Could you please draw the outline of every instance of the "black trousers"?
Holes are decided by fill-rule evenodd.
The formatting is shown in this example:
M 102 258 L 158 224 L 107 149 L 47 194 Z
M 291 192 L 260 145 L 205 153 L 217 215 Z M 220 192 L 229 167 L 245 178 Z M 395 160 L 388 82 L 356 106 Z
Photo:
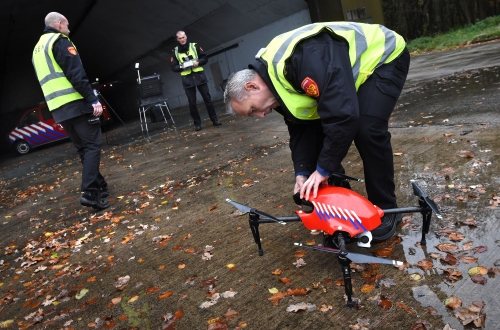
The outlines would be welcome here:
M 362 158 L 365 182 L 368 198 L 373 203 L 382 208 L 392 208 L 397 207 L 395 192 L 393 153 L 391 143 L 391 135 L 388 130 L 388 122 L 404 85 L 409 68 L 410 56 L 406 49 L 397 59 L 376 69 L 366 82 L 362 84 L 358 90 L 358 98 L 360 115 L 358 132 L 355 137 L 354 142 Z
M 61 124 L 68 133 L 79 155 L 83 167 L 82 172 L 81 192 L 95 192 L 108 186 L 104 178 L 99 171 L 101 144 L 101 129 L 100 124 L 96 124 L 92 125 L 87 122 L 90 115 L 84 115 L 61 122 Z
M 201 126 L 201 119 L 197 108 L 196 95 L 196 87 L 201 95 L 203 99 L 209 116 L 212 122 L 214 123 L 218 122 L 218 118 L 211 100 L 211 98 L 207 84 L 201 84 L 201 85 L 190 87 L 185 87 L 185 92 L 188 99 L 190 114 L 193 120 L 195 126 Z

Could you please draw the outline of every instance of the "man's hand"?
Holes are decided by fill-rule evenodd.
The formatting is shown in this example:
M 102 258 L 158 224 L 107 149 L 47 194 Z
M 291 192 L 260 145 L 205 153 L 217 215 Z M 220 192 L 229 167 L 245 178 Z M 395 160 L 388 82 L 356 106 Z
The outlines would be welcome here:
M 295 194 L 299 192 L 301 189 L 304 183 L 307 179 L 307 177 L 302 175 L 298 175 L 297 177 L 296 175 L 296 182 L 295 184 L 293 193 Z
M 320 185 L 328 180 L 328 176 L 323 176 L 317 171 L 315 171 L 315 172 L 311 174 L 307 180 L 303 183 L 300 189 L 300 198 L 302 199 L 309 200 L 311 191 L 312 188 L 313 192 L 312 197 L 316 199 L 317 195 L 318 189 Z
M 93 114 L 95 117 L 99 117 L 102 114 L 103 110 L 101 103 L 99 101 L 97 102 L 92 104 L 93 110 Z

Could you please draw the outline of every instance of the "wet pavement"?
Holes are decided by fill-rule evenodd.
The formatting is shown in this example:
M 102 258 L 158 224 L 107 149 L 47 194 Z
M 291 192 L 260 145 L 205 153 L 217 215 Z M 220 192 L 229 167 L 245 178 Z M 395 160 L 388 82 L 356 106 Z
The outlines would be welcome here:
M 426 246 L 420 246 L 421 216 L 405 215 L 396 239 L 376 245 L 369 251 L 405 261 L 402 271 L 388 266 L 357 268 L 353 275 L 354 296 L 362 302 L 359 311 L 343 307 L 343 288 L 336 284 L 341 274 L 335 258 L 316 252 L 293 249 L 293 241 L 321 243 L 320 237 L 309 234 L 300 224 L 281 226 L 272 224 L 260 226 L 265 255 L 259 258 L 245 217 L 238 216 L 224 201 L 228 197 L 276 215 L 291 215 L 295 209 L 290 197 L 293 184 L 287 132 L 280 116 L 274 114 L 265 120 L 236 118 L 223 114 L 223 105 L 217 104 L 223 126 L 216 128 L 206 121 L 203 131 L 193 132 L 186 109 L 174 109 L 178 130 L 164 130 L 160 124 L 153 124 L 151 143 L 143 139 L 137 121 L 105 132 L 102 161 L 103 171 L 110 185 L 112 207 L 105 213 L 94 214 L 78 206 L 79 165 L 70 142 L 43 148 L 23 157 L 10 157 L 0 161 L 0 325 L 9 323 L 11 328 L 84 328 L 267 329 L 344 328 L 417 329 L 470 328 L 474 322 L 488 330 L 500 328 L 499 269 L 500 265 L 499 180 L 500 41 L 452 51 L 419 56 L 412 59 L 408 81 L 390 123 L 394 150 L 399 206 L 416 206 L 409 180 L 417 180 L 439 205 L 444 216 L 441 221 L 434 217 Z M 361 161 L 353 147 L 344 163 L 349 175 L 362 177 Z M 275 306 L 269 300 L 272 287 L 281 292 L 291 289 L 307 288 L 307 295 L 286 296 Z M 287 307 L 306 302 L 316 307 L 314 311 L 288 312 Z M 307 262 L 303 268 L 293 266 L 300 255 Z M 354 184 L 352 188 L 364 194 L 362 184 Z M 352 247 L 356 252 L 368 253 L 361 248 Z

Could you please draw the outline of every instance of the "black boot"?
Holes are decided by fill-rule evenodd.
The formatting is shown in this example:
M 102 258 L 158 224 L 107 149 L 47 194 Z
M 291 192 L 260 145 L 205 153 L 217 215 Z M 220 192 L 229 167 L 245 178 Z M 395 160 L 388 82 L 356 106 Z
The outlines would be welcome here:
M 108 198 L 110 194 L 109 193 L 108 189 L 107 184 L 103 184 L 105 185 L 100 186 L 99 191 L 101 198 Z
M 83 193 L 80 199 L 80 204 L 87 207 L 91 207 L 97 210 L 102 210 L 107 208 L 110 206 L 109 203 L 106 198 L 101 196 L 101 195 L 97 190 L 96 192 L 92 191 L 90 192 L 88 191 Z
M 383 216 L 381 225 L 372 231 L 373 241 L 376 242 L 380 242 L 388 239 L 392 237 L 395 233 L 397 225 L 401 222 L 402 217 L 401 214 L 388 214 Z

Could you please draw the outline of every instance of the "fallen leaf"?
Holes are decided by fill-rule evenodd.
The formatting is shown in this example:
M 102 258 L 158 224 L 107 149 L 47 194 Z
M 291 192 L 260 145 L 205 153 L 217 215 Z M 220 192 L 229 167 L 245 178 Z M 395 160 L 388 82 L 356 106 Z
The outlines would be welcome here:
M 293 262 L 293 265 L 297 266 L 295 267 L 298 268 L 302 267 L 306 265 L 306 262 L 301 258 L 300 258 L 295 261 L 297 262 Z
M 392 302 L 388 299 L 385 297 L 381 296 L 381 298 L 378 302 L 378 306 L 382 308 L 383 309 L 387 310 L 391 308 L 392 306 Z
M 116 288 L 119 290 L 123 290 L 128 283 L 130 279 L 130 276 L 128 275 L 122 277 L 121 278 L 120 276 L 114 284 L 115 288 Z
M 287 296 L 287 294 L 283 292 L 279 292 L 272 294 L 273 295 L 269 298 L 267 299 L 270 300 L 273 304 L 274 305 L 278 305 L 278 304 L 281 300 Z
M 167 298 L 173 295 L 174 292 L 172 291 L 166 291 L 164 292 L 158 296 L 158 300 L 162 300 Z
M 457 232 L 453 232 L 449 234 L 448 237 L 450 240 L 455 242 L 462 241 L 465 237 L 465 235 L 461 233 Z
M 279 292 L 280 291 L 276 288 L 274 287 L 267 290 L 272 294 L 275 294 Z
M 444 270 L 444 274 L 446 274 L 447 279 L 451 281 L 451 282 L 455 282 L 461 279 L 462 277 L 462 272 L 456 268 L 448 268 Z
M 432 260 L 426 259 L 420 260 L 417 264 L 418 267 L 425 271 L 429 270 L 433 268 L 433 264 Z
M 414 274 L 410 274 L 410 279 L 414 281 L 419 281 L 423 278 L 422 277 L 421 275 L 417 273 L 412 273 Z
M 457 264 L 457 258 L 451 254 L 449 253 L 447 253 L 445 257 L 440 259 L 441 261 L 442 262 L 449 265 L 453 265 Z
M 363 285 L 360 290 L 362 291 L 360 292 L 367 294 L 365 293 L 369 293 L 373 291 L 375 287 L 375 285 L 371 284 L 363 284 Z
M 10 320 L 1 321 L 0 324 L 0 328 L 4 329 L 9 328 L 14 324 L 14 320 L 10 319 Z
M 301 302 L 301 303 L 289 305 L 286 309 L 287 312 L 295 312 L 295 313 L 299 311 L 306 311 L 310 312 L 316 310 L 316 305 L 309 303 Z
M 321 305 L 319 310 L 323 313 L 325 313 L 333 309 L 333 307 L 334 306 L 330 305 L 323 304 Z
M 476 263 L 478 259 L 477 257 L 469 256 L 461 256 L 460 259 L 462 262 L 469 263 Z
M 458 307 L 462 306 L 462 300 L 459 298 L 455 296 L 453 296 L 446 298 L 446 300 L 444 301 L 444 305 L 449 308 L 453 309 L 457 309 Z
M 140 296 L 136 295 L 132 297 L 127 301 L 129 304 L 136 302 L 139 298 L 139 297 Z
M 226 268 L 228 268 L 230 270 L 231 270 L 235 269 L 236 265 L 232 263 L 228 264 L 227 263 Z
M 82 289 L 81 289 L 79 293 L 75 295 L 75 299 L 79 300 L 83 298 L 89 291 L 88 289 L 84 288 Z
M 470 277 L 472 278 L 471 279 L 474 283 L 483 285 L 486 284 L 487 280 L 484 276 L 480 275 L 474 275 Z
M 222 294 L 221 292 L 221 297 L 226 299 L 229 298 L 234 298 L 234 297 L 237 293 L 237 292 L 230 290 L 226 291 L 225 290 Z
M 406 312 L 411 315 L 415 315 L 416 316 L 417 314 L 415 310 L 409 306 L 400 301 L 396 303 L 396 306 L 402 309 Z
M 291 282 L 291 280 L 289 278 L 285 277 L 281 278 L 278 280 L 284 284 L 290 284 Z
M 121 297 L 116 297 L 115 299 L 114 297 L 111 301 L 113 305 L 116 305 L 120 303 L 122 299 Z
M 453 252 L 458 250 L 458 246 L 456 244 L 452 243 L 441 243 L 437 245 L 436 244 L 436 248 L 441 251 L 444 252 Z
M 294 254 L 295 258 L 303 258 L 306 254 L 307 253 L 303 250 L 296 250 Z
M 295 288 L 293 289 L 287 289 L 286 293 L 288 294 L 286 295 L 299 296 L 303 296 L 307 295 L 308 291 L 307 289 L 301 288 Z
M 238 312 L 230 308 L 228 308 L 228 309 L 224 315 L 225 319 L 229 321 L 237 317 L 239 314 Z
M 146 292 L 149 294 L 158 292 L 160 289 L 157 287 L 150 287 L 146 289 Z
M 469 269 L 468 272 L 469 276 L 481 275 L 485 275 L 488 273 L 488 269 L 485 267 L 481 266 L 477 266 Z
M 474 158 L 474 153 L 472 151 L 468 150 L 460 150 L 458 153 L 458 155 L 459 157 L 471 159 Z
M 272 271 L 273 276 L 274 275 L 278 275 L 278 276 L 282 274 L 283 272 L 284 271 L 278 268 Z

